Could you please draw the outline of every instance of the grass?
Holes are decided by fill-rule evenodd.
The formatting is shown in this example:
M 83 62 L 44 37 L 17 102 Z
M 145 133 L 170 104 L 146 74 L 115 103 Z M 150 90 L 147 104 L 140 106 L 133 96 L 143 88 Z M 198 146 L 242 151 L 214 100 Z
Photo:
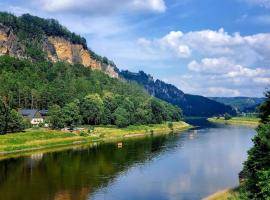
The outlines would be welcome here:
M 217 192 L 212 195 L 205 198 L 202 200 L 239 200 L 239 197 L 238 188 L 234 189 L 229 189 L 222 191 Z
M 253 126 L 255 127 L 259 125 L 259 120 L 261 119 L 254 117 L 233 117 L 233 118 L 229 120 L 225 120 L 222 116 L 221 118 L 214 117 L 212 118 L 207 119 L 212 122 L 221 123 L 233 124 L 242 125 Z
M 79 132 L 75 133 L 51 130 L 46 129 L 42 128 L 38 129 L 29 129 L 24 132 L 4 135 L 0 135 L 0 159 L 7 156 L 6 154 L 22 152 L 29 151 L 52 148 L 62 146 L 72 146 L 80 144 L 84 144 L 94 142 L 98 142 L 114 140 L 119 141 L 126 138 L 134 137 L 138 137 L 155 134 L 166 134 L 172 131 L 168 128 L 167 122 L 162 124 L 150 125 L 146 125 L 130 126 L 122 129 L 111 126 L 107 127 L 103 127 L 99 126 L 94 128 L 94 130 L 90 134 L 86 131 L 82 134 Z M 191 127 L 184 122 L 173 122 L 174 131 L 179 131 L 184 130 Z M 87 129 L 88 127 L 84 127 Z

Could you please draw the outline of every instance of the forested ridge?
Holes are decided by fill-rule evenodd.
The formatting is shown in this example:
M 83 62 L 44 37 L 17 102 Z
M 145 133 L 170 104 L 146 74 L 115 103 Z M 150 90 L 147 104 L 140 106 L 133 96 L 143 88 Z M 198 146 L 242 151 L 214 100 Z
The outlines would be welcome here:
M 164 82 L 160 80 L 156 80 L 150 75 L 142 71 L 137 72 L 139 73 L 134 73 L 127 71 L 121 71 L 120 75 L 127 80 L 135 82 L 141 85 L 152 95 L 156 97 L 179 107 L 183 110 L 183 114 L 186 116 L 213 117 L 212 116 L 224 115 L 226 112 L 232 115 L 236 114 L 235 110 L 230 106 L 226 105 L 202 96 L 196 95 L 187 94 L 182 91 L 173 85 Z
M 4 12 L 0 12 L 0 23 L 12 29 L 18 38 L 20 43 L 25 46 L 23 54 L 29 58 L 36 61 L 42 61 L 47 60 L 47 55 L 43 48 L 43 43 L 44 37 L 53 36 L 61 37 L 74 44 L 78 44 L 82 45 L 86 49 L 88 49 L 91 54 L 92 58 L 103 63 L 112 65 L 116 68 L 115 64 L 107 58 L 102 56 L 98 55 L 90 49 L 88 48 L 87 43 L 85 38 L 70 31 L 65 27 L 60 24 L 57 20 L 53 19 L 45 19 L 35 16 L 28 14 L 24 14 L 18 17 L 10 13 Z
M 105 74 L 99 71 L 95 71 L 78 64 L 73 65 L 61 62 L 54 63 L 46 61 L 42 62 L 33 62 L 28 60 L 18 59 L 7 56 L 0 56 L 0 95 L 5 103 L 9 108 L 17 110 L 21 108 L 49 109 L 50 120 L 54 128 L 61 128 L 67 126 L 75 126 L 79 124 L 111 124 L 123 127 L 133 124 L 139 124 L 160 123 L 163 121 L 178 121 L 181 117 L 181 110 L 175 106 L 150 96 L 143 88 L 136 84 L 126 82 L 116 78 L 112 78 Z

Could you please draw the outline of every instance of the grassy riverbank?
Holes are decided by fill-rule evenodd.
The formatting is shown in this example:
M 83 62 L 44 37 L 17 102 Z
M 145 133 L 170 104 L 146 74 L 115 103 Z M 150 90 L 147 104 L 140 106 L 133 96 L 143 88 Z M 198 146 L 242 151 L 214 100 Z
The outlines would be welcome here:
M 4 135 L 0 136 L 0 158 L 5 157 L 9 154 L 36 150 L 54 148 L 62 146 L 71 146 L 81 144 L 85 144 L 93 142 L 117 141 L 121 141 L 124 139 L 134 137 L 141 137 L 154 134 L 167 134 L 171 132 L 171 130 L 168 126 L 168 122 L 163 124 L 149 125 L 130 126 L 126 128 L 106 127 L 95 127 L 93 131 L 89 134 L 87 131 L 78 133 L 66 132 L 44 129 L 29 129 L 24 132 Z M 173 128 L 174 132 L 178 132 L 187 129 L 191 127 L 190 125 L 184 122 L 173 122 Z
M 217 192 L 212 195 L 205 198 L 202 200 L 237 200 L 239 199 L 238 194 L 239 196 L 238 191 L 238 189 L 228 189 L 226 190 Z
M 216 123 L 223 123 L 232 124 L 243 125 L 257 127 L 259 124 L 259 118 L 253 117 L 234 117 L 228 120 L 226 120 L 222 117 L 219 118 L 215 117 L 213 118 L 208 118 L 208 121 Z

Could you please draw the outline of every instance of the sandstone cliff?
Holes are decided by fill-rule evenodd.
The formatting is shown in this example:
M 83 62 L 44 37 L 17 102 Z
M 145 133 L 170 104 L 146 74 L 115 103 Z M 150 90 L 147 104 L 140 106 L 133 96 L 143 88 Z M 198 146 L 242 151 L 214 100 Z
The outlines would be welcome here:
M 1 24 L 0 25 L 0 55 L 6 55 L 15 56 L 20 58 L 23 57 L 23 47 L 19 43 L 11 28 L 5 26 Z
M 74 44 L 64 38 L 52 36 L 45 36 L 43 40 L 43 50 L 47 55 L 48 59 L 54 62 L 61 61 L 67 62 L 71 64 L 81 64 L 85 66 L 95 70 L 100 70 L 112 77 L 118 78 L 118 73 L 114 66 L 107 64 L 101 62 L 92 58 L 91 53 L 80 44 Z M 0 55 L 8 55 L 20 58 L 27 57 L 24 53 L 25 48 L 11 28 L 0 24 Z

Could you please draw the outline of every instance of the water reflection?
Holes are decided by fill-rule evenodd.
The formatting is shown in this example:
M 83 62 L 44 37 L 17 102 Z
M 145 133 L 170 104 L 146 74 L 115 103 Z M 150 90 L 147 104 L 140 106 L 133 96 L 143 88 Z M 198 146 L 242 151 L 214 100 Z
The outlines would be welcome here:
M 188 131 L 179 135 L 172 135 L 128 141 L 122 144 L 122 148 L 118 148 L 118 144 L 106 144 L 84 149 L 75 149 L 62 152 L 43 154 L 35 154 L 30 157 L 5 160 L 0 162 L 0 199 L 9 200 L 44 200 L 57 200 L 120 199 L 189 199 L 196 200 L 220 189 L 234 186 L 238 184 L 237 174 L 241 168 L 241 163 L 246 159 L 246 151 L 251 145 L 251 138 L 255 131 L 249 128 L 232 126 L 222 127 L 206 127 Z

